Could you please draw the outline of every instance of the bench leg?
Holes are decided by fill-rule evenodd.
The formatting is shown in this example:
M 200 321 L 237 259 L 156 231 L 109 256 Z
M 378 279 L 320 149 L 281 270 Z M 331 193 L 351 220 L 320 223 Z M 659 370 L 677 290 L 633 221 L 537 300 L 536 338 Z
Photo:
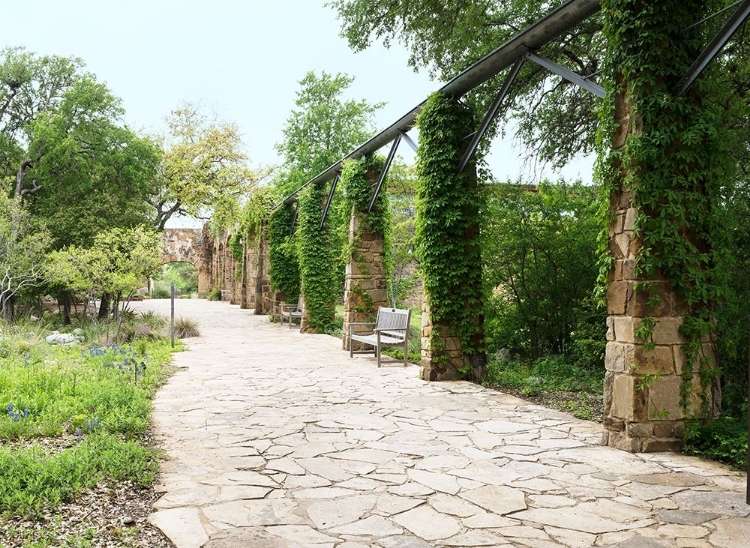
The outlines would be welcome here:
M 377 358 L 377 367 L 380 368 L 381 366 L 381 353 L 379 345 L 375 347 L 374 346 L 374 350 Z
M 403 348 L 404 360 L 404 367 L 408 366 L 408 341 L 406 340 L 405 339 Z

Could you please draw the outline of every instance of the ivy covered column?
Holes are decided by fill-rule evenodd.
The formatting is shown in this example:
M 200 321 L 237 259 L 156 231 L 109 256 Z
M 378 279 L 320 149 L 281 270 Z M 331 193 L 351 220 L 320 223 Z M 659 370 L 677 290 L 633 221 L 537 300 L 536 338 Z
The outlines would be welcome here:
M 348 336 L 350 323 L 374 321 L 378 308 L 387 306 L 386 237 L 389 226 L 388 203 L 385 187 L 382 188 L 370 213 L 367 212 L 373 190 L 383 166 L 382 159 L 369 157 L 361 160 L 350 160 L 345 163 L 341 176 L 341 182 L 346 198 L 346 205 L 351 211 L 348 235 L 348 258 L 346 269 L 344 292 L 344 319 L 342 343 L 345 350 L 349 350 L 349 341 Z
M 296 303 L 300 292 L 300 271 L 297 242 L 292 231 L 292 226 L 295 213 L 293 206 L 289 204 L 283 204 L 272 213 L 268 221 L 266 229 L 261 232 L 267 240 L 265 247 L 267 258 L 265 262 L 271 286 L 270 291 L 273 295 L 273 302 L 284 301 L 290 303 Z M 279 310 L 268 310 L 273 314 L 278 314 Z M 259 251 L 262 246 L 259 242 Z
M 269 271 L 269 249 L 266 222 L 261 221 L 254 239 L 254 246 L 251 254 L 248 258 L 250 272 L 255 273 L 250 286 L 254 288 L 253 306 L 255 315 L 266 315 L 271 313 L 271 307 L 272 303 L 271 294 L 271 285 Z
M 336 264 L 330 231 L 331 229 L 326 222 L 320 229 L 320 222 L 327 195 L 325 185 L 313 183 L 300 192 L 297 235 L 299 248 L 299 262 L 302 293 L 304 297 L 304 308 L 301 321 L 301 332 L 324 333 L 333 329 L 335 314 Z
M 465 377 L 474 365 L 483 365 L 484 353 L 482 265 L 479 238 L 480 195 L 477 185 L 476 165 L 472 160 L 460 174 L 456 170 L 469 141 L 465 137 L 475 131 L 476 125 L 471 111 L 457 100 L 437 93 L 429 98 L 417 120 L 420 133 L 420 143 L 417 154 L 418 193 L 417 198 L 417 249 L 424 280 L 421 376 L 426 380 L 453 380 Z
M 712 2 L 692 0 L 665 0 L 645 3 L 632 0 L 603 0 L 604 28 L 608 43 L 606 65 L 609 87 L 602 120 L 604 146 L 611 142 L 611 149 L 602 151 L 601 172 L 609 198 L 608 264 L 607 269 L 608 342 L 606 353 L 605 402 L 605 444 L 633 452 L 676 450 L 681 447 L 685 418 L 715 415 L 718 400 L 716 365 L 712 342 L 714 327 L 711 310 L 721 291 L 720 275 L 721 255 L 719 204 L 725 154 L 717 98 L 720 94 L 707 72 L 682 98 L 675 95 L 678 82 L 710 37 L 702 34 L 701 27 L 690 27 L 710 12 Z

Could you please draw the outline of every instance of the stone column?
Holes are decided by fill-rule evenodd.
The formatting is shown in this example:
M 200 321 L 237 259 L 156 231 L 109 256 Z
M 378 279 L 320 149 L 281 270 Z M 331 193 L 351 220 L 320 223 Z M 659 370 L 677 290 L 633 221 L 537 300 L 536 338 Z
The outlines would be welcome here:
M 683 346 L 685 341 L 678 331 L 688 310 L 682 299 L 671 288 L 669 282 L 662 277 L 645 278 L 634 274 L 635 258 L 641 244 L 633 231 L 639 211 L 630 205 L 628 193 L 614 193 L 611 203 L 614 220 L 610 226 L 609 249 L 615 260 L 607 290 L 608 326 L 605 365 L 605 444 L 633 452 L 679 450 L 682 445 L 685 416 L 699 413 L 701 401 L 699 394 L 704 390 L 699 377 L 699 364 L 694 364 L 692 371 L 686 371 L 687 361 Z M 702 341 L 702 356 L 712 368 L 714 362 L 714 350 L 709 338 Z M 654 323 L 651 340 L 643 340 L 636 335 L 645 322 Z M 688 378 L 691 384 L 686 395 L 688 400 L 685 407 L 680 403 Z M 635 288 L 646 282 L 654 288 L 648 291 Z
M 632 159 L 626 148 L 630 140 L 642 139 L 641 146 L 662 147 L 653 136 L 662 123 L 685 124 L 686 115 L 671 107 L 655 117 L 653 110 L 648 118 L 638 111 L 639 105 L 653 105 L 647 97 L 631 96 L 625 75 L 628 71 L 618 69 L 613 96 L 615 129 L 608 169 L 613 189 L 610 196 L 609 252 L 613 261 L 607 290 L 608 326 L 605 362 L 604 411 L 604 444 L 632 452 L 649 452 L 681 449 L 684 432 L 684 419 L 705 410 L 712 414 L 714 403 L 713 387 L 702 385 L 699 362 L 689 366 L 680 329 L 690 309 L 661 271 L 648 276 L 638 272 L 636 260 L 643 246 L 646 228 L 635 231 L 640 216 L 660 214 L 662 204 L 638 203 L 637 190 L 649 165 L 642 165 L 643 158 Z M 661 57 L 663 70 L 681 74 L 685 69 L 674 68 L 678 54 L 684 59 L 694 59 L 698 52 L 694 43 L 686 45 L 684 34 L 663 35 L 656 42 L 650 37 L 661 30 L 647 27 L 654 20 L 662 20 L 683 7 L 675 0 L 670 3 L 655 3 L 661 19 L 643 19 L 644 27 L 634 36 L 642 38 L 638 50 L 650 49 Z M 661 148 L 662 162 L 680 163 L 664 155 L 686 152 L 701 146 L 675 138 L 675 144 L 665 145 Z M 673 194 L 707 192 L 702 180 L 689 187 L 675 173 L 672 180 L 667 179 L 661 184 L 672 184 Z M 698 345 L 699 359 L 707 370 L 715 368 L 715 356 L 710 336 L 706 336 Z M 710 228 L 685 224 L 685 236 L 699 246 L 708 245 L 699 233 Z M 629 57 L 630 44 L 620 44 L 620 62 L 628 61 L 630 73 L 636 73 L 637 63 Z M 636 6 L 628 16 L 631 22 L 641 17 Z M 703 13 L 686 14 L 679 12 L 687 20 L 699 19 Z M 656 87 L 655 101 L 661 103 L 664 92 Z M 705 167 L 696 171 L 696 177 L 706 177 Z M 659 74 L 658 82 L 669 82 L 670 77 Z M 680 165 L 685 172 L 691 171 L 691 165 Z M 640 93 L 648 93 L 648 88 L 638 87 Z M 621 19 L 607 24 L 620 25 Z
M 258 228 L 257 244 L 257 248 L 255 260 L 255 286 L 254 309 L 256 315 L 267 315 L 271 310 L 271 292 L 269 276 L 269 248 L 264 223 Z
M 387 283 L 384 260 L 385 256 L 385 248 L 383 235 L 371 232 L 365 215 L 357 214 L 353 212 L 350 220 L 348 240 L 353 247 L 346 268 L 344 296 L 344 320 L 342 342 L 344 350 L 349 350 L 349 324 L 355 322 L 370 322 L 375 320 L 378 308 L 388 306 L 387 295 Z

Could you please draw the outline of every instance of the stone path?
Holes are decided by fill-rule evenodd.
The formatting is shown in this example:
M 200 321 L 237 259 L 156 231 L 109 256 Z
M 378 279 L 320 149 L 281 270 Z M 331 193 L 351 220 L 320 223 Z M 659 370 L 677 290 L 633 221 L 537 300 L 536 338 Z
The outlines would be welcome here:
M 349 358 L 338 339 L 320 335 L 304 335 L 228 304 L 203 301 L 177 301 L 178 314 L 197 319 L 203 336 L 190 343 L 191 350 L 174 357 L 179 370 L 156 397 L 154 416 L 157 438 L 167 454 L 159 487 L 163 494 L 149 519 L 179 547 L 337 547 L 518 546 L 535 548 L 608 546 L 629 547 L 704 547 L 745 548 L 750 546 L 750 506 L 745 505 L 745 477 L 722 466 L 677 454 L 631 454 L 600 446 L 601 426 L 465 382 L 427 383 L 417 379 L 417 367 L 389 366 L 378 370 L 371 356 Z M 168 312 L 168 301 L 138 302 L 138 308 Z

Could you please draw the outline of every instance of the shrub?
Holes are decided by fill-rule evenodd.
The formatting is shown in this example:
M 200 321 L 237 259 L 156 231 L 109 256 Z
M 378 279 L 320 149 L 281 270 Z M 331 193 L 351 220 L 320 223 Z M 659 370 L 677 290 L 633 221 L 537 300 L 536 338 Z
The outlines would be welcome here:
M 213 287 L 208 293 L 206 299 L 209 301 L 220 301 L 221 299 L 221 290 L 217 287 Z
M 157 299 L 166 299 L 171 298 L 171 291 L 168 289 L 162 287 L 158 287 L 153 290 L 152 294 L 152 298 Z
M 175 336 L 180 339 L 200 336 L 200 334 L 197 323 L 193 319 L 181 317 L 175 321 L 174 330 L 175 328 Z
M 748 447 L 748 434 L 746 422 L 730 418 L 723 418 L 718 420 L 706 421 L 694 421 L 687 423 L 686 428 L 684 449 L 686 453 L 724 462 L 739 469 L 745 469 Z

